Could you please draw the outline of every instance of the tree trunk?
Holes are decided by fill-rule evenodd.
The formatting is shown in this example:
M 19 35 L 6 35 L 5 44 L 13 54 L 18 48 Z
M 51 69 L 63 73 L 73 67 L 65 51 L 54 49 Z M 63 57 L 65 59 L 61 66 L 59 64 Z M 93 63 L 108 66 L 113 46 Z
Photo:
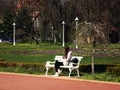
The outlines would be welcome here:
M 92 64 L 91 62 L 92 66 L 91 64 L 92 70 L 92 74 L 94 74 L 94 62 L 95 58 L 94 53 L 95 55 L 95 49 L 93 47 L 92 56 Z

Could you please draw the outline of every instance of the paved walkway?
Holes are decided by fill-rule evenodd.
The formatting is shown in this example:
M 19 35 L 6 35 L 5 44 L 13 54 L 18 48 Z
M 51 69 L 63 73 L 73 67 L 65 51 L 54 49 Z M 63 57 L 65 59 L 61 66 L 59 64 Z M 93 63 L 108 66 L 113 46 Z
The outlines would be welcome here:
M 103 82 L 93 81 L 85 80 L 81 80 L 65 77 L 60 77 L 46 76 L 36 75 L 22 74 L 6 73 L 4 73 L 0 72 L 0 90 L 120 90 L 120 83 Z

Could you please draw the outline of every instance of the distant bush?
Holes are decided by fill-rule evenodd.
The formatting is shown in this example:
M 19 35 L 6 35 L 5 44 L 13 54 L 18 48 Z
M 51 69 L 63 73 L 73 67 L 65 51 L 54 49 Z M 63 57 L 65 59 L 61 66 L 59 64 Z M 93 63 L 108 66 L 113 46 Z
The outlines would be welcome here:
M 1 58 L 0 57 L 0 61 L 5 61 L 5 59 Z
M 36 63 L 30 64 L 32 63 L 21 63 L 7 62 L 0 62 L 0 67 L 9 68 L 15 69 L 11 71 L 16 72 L 20 72 L 18 70 L 24 69 L 24 72 L 29 73 L 38 72 L 42 73 L 45 72 L 45 68 L 44 64 Z
M 19 72 L 19 69 L 20 70 L 25 72 L 26 73 L 32 73 L 36 72 L 41 73 L 45 73 L 46 69 L 45 70 L 45 65 L 42 63 L 22 63 L 8 62 L 0 62 L 0 67 L 9 68 L 14 69 L 11 71 L 15 72 Z M 95 64 L 95 71 L 96 73 L 100 73 L 107 72 L 108 74 L 112 74 L 119 75 L 120 77 L 120 65 L 115 65 L 101 64 Z M 80 72 L 90 73 L 91 71 L 91 65 L 80 65 L 80 69 L 79 67 Z M 66 72 L 69 72 L 67 71 L 63 70 Z M 50 71 L 53 72 L 53 70 Z
M 120 76 L 120 66 L 116 65 L 117 66 L 112 67 L 114 66 L 110 67 L 107 67 L 106 71 L 108 74 L 112 74 L 115 75 Z
M 94 65 L 95 69 L 95 72 L 105 72 L 108 65 L 104 64 L 96 64 Z M 86 72 L 91 72 L 91 65 L 80 65 L 80 71 L 83 72 L 88 73 Z
M 95 69 L 95 72 L 98 72 L 96 73 L 101 72 L 109 72 L 110 74 L 110 69 L 115 68 L 115 69 L 119 69 L 120 71 L 120 65 L 116 65 L 112 64 L 114 65 L 110 64 L 112 65 L 108 64 L 96 64 L 94 65 Z M 91 65 L 80 65 L 80 70 L 81 72 L 85 72 L 86 73 L 91 72 Z

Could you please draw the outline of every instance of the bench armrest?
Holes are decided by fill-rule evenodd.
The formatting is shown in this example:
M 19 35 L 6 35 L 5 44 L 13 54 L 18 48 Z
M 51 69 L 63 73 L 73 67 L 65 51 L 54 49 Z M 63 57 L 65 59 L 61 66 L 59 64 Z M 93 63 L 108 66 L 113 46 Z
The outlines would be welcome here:
M 54 62 L 48 61 L 47 60 L 46 65 L 50 65 L 56 63 Z
M 78 66 L 79 68 L 78 63 L 76 63 L 70 62 L 69 65 L 71 67 L 77 67 Z

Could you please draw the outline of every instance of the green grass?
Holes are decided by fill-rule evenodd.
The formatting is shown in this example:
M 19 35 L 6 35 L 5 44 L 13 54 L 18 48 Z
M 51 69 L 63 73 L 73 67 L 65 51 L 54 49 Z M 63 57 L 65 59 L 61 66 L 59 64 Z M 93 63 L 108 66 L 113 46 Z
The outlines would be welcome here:
M 94 63 L 97 64 L 120 64 L 120 57 L 96 57 Z M 84 56 L 84 57 L 81 62 L 81 64 L 87 65 L 91 64 L 91 56 Z
M 8 62 L 15 62 L 30 63 L 34 63 L 38 62 L 40 63 L 44 63 L 49 60 L 52 61 L 54 58 L 55 54 L 49 54 L 50 53 L 54 53 L 52 52 L 50 52 L 47 54 L 44 54 L 45 51 L 46 52 L 48 50 L 60 50 L 64 48 L 60 46 L 56 46 L 51 44 L 44 43 L 44 45 L 43 43 L 41 47 L 41 45 L 39 45 L 31 44 L 33 45 L 29 44 L 18 44 L 15 46 L 14 46 L 7 44 L 0 44 L 0 59 L 3 59 Z M 42 51 L 43 53 L 41 53 Z
M 63 55 L 63 47 L 60 45 L 59 44 L 57 45 L 46 43 L 42 43 L 42 45 L 40 44 L 41 45 L 31 44 L 16 44 L 16 46 L 14 46 L 11 44 L 0 44 L 0 59 L 3 59 L 8 62 L 13 62 L 30 63 L 44 63 L 49 60 L 49 61 L 53 61 L 54 60 L 54 56 L 57 54 L 58 56 L 58 54 Z M 113 56 L 109 55 L 111 56 L 104 56 L 96 57 L 95 60 L 95 64 L 120 64 L 120 56 Z M 86 51 L 81 53 L 81 51 L 79 52 L 74 51 L 73 54 L 74 55 L 82 55 L 84 57 L 82 61 L 81 60 L 81 64 L 85 64 L 86 65 L 91 64 L 91 56 L 85 53 L 90 52 L 89 49 L 85 48 L 85 49 L 89 51 Z M 119 44 L 111 44 L 108 48 L 112 49 L 114 48 L 118 48 L 120 47 Z M 51 52 L 45 53 L 44 52 L 48 51 L 51 50 Z M 71 48 L 74 48 L 73 45 L 70 45 Z M 60 52 L 52 52 L 56 50 Z M 117 53 L 119 53 L 118 51 Z M 108 52 L 109 54 L 109 51 Z M 41 53 L 42 52 L 44 53 Z
M 110 74 L 112 75 L 105 73 L 97 73 L 93 75 L 90 74 L 92 73 L 82 73 L 82 76 L 79 78 L 83 79 L 94 80 L 106 81 L 119 82 L 120 82 L 120 76 L 114 75 Z
M 4 60 L 7 62 L 16 62 L 21 63 L 19 62 L 24 63 L 44 63 L 49 60 L 50 61 L 52 61 L 54 59 L 54 55 L 22 55 L 8 54 L 0 54 L 0 58 L 6 59 Z
M 45 63 L 47 61 L 54 61 L 54 58 L 55 54 L 49 55 L 37 55 L 39 54 L 34 55 L 30 54 L 31 55 L 26 55 L 12 54 L 0 54 L 0 58 L 1 58 L 8 62 L 12 62 L 25 63 Z M 95 64 L 120 64 L 120 58 L 119 57 L 113 58 L 115 57 L 96 57 L 95 60 Z M 91 64 L 91 57 L 87 56 L 84 56 L 84 57 L 81 62 L 81 64 L 87 65 Z
M 14 46 L 11 44 L 0 44 L 0 62 L 7 62 L 24 63 L 40 63 L 45 64 L 47 60 L 48 61 L 54 61 L 54 56 L 57 55 L 63 55 L 63 48 L 61 44 L 53 45 L 55 44 L 45 43 L 41 43 L 40 45 L 32 44 L 16 44 L 16 46 Z M 95 57 L 95 64 L 120 64 L 120 55 L 118 55 L 120 52 L 120 45 L 118 44 L 110 44 L 108 48 L 107 46 L 107 50 L 99 50 L 96 52 L 104 52 L 109 54 L 107 56 L 103 54 L 103 56 L 101 56 Z M 81 75 L 82 74 L 80 78 L 85 79 L 100 80 L 105 81 L 109 81 L 120 82 L 120 76 L 112 75 L 104 73 L 96 73 L 96 71 L 94 75 L 93 75 L 90 73 L 82 73 L 81 71 Z M 88 47 L 83 47 L 85 48 L 80 48 L 80 51 L 76 51 L 76 49 L 73 53 L 73 55 L 82 55 L 84 57 L 81 62 L 81 65 L 91 65 L 91 58 L 90 53 L 91 49 L 89 48 L 87 48 L 90 47 L 88 44 Z M 17 67 L 0 67 L 0 71 L 13 72 L 25 73 L 36 74 L 44 74 L 44 71 L 40 72 L 34 71 L 30 69 L 32 68 L 27 69 L 27 70 L 23 68 Z M 70 44 L 70 48 L 73 48 L 74 50 L 74 45 L 72 44 Z M 49 51 L 51 52 L 46 52 Z M 1 61 L 4 60 L 6 61 Z M 54 52 L 55 51 L 57 52 Z M 52 73 L 53 75 L 53 72 Z M 68 73 L 67 74 L 68 76 Z

